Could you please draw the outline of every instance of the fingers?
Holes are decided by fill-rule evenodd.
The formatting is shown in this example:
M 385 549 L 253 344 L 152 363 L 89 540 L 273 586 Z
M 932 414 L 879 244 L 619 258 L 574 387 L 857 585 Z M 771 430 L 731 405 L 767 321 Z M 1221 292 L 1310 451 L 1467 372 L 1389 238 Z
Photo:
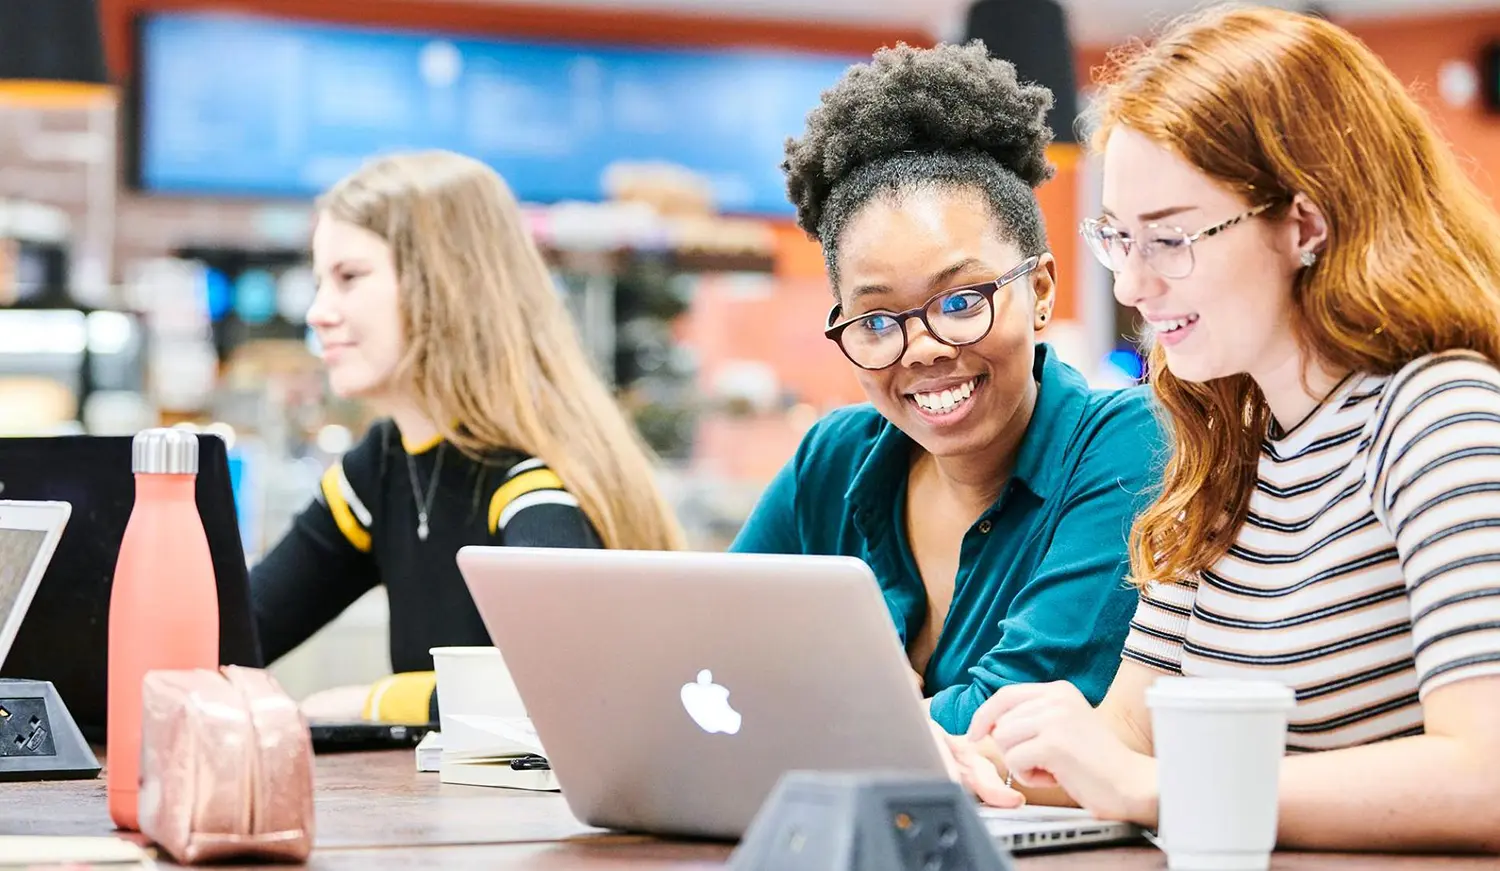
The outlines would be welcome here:
M 990 737 L 987 735 L 978 739 L 961 739 L 971 748 L 973 752 L 990 762 L 998 768 L 1004 769 L 1004 758 L 1003 754 Z
M 1009 750 L 1006 755 L 1013 781 L 1029 788 L 1038 789 L 1060 787 L 1059 782 L 1050 771 L 1054 761 L 1047 747 L 1041 742 L 1032 740 L 1020 743 Z
M 1026 802 L 1024 795 L 1010 787 L 1006 787 L 1002 781 L 996 780 L 986 780 L 969 784 L 969 788 L 983 804 L 993 807 L 1011 809 L 1024 806 Z
M 983 802 L 992 806 L 1008 808 L 1018 807 L 1026 803 L 1023 795 L 1006 785 L 997 768 L 977 752 L 971 744 L 960 740 L 952 743 L 953 754 L 961 772 L 961 782 Z
M 1033 721 L 1028 720 L 1025 724 L 1017 727 L 1017 734 L 1030 733 L 1023 739 L 1012 742 L 1004 749 L 994 740 L 989 737 L 976 741 L 960 738 L 954 739 L 955 745 L 952 751 L 961 764 L 964 759 L 972 760 L 968 765 L 995 769 L 997 782 L 1002 782 L 1006 772 L 1011 772 L 1013 781 L 1027 787 L 1040 788 L 1058 786 L 1057 782 L 1045 768 L 1041 768 L 1029 760 L 1040 758 L 1052 759 L 1047 752 L 1039 730 L 1032 728 Z M 1023 768 L 1030 769 L 1023 778 L 1020 772 Z M 1026 747 L 1019 755 L 1016 748 Z
M 1045 769 L 1035 768 L 1021 770 L 1013 774 L 1013 782 L 1029 789 L 1049 789 L 1060 788 L 1060 782 Z
M 1013 747 L 1025 741 L 1033 740 L 1048 730 L 1049 724 L 1055 722 L 1056 703 L 1050 697 L 1038 697 L 1017 705 L 995 724 L 988 737 L 1002 759 L 1006 758 Z
M 1017 705 L 995 725 L 990 734 L 990 738 L 1016 783 L 1031 788 L 1043 788 L 1056 786 L 1057 782 L 1050 773 L 1051 766 L 1058 762 L 1053 751 L 1059 737 L 1054 726 L 1059 708 L 1056 698 L 1041 696 Z
M 1050 684 L 1014 684 L 1000 688 L 977 710 L 971 721 L 967 734 L 973 740 L 988 734 L 997 722 L 1014 708 L 1023 703 L 1044 696 L 1050 692 Z
M 1015 747 L 1038 737 L 1041 732 L 1041 726 L 1036 718 L 1027 716 L 1011 716 L 1002 721 L 990 735 L 995 751 L 1007 766 L 1012 766 L 1011 754 Z

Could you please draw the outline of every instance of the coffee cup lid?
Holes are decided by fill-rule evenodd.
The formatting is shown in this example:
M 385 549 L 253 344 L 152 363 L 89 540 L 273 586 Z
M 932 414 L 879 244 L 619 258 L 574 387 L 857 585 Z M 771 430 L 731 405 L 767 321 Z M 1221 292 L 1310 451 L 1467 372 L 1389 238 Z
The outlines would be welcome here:
M 1146 698 L 1149 707 L 1187 708 L 1229 710 L 1291 710 L 1295 704 L 1295 691 L 1283 683 L 1267 680 L 1248 680 L 1168 676 L 1159 678 L 1147 691 Z

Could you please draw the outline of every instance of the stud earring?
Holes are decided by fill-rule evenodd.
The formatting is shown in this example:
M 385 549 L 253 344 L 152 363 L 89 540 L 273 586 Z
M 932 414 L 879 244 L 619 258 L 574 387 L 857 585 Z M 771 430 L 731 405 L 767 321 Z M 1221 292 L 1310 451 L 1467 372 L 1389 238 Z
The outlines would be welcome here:
M 1316 252 L 1309 250 L 1301 252 L 1301 264 L 1305 267 L 1312 267 L 1316 262 L 1318 256 Z

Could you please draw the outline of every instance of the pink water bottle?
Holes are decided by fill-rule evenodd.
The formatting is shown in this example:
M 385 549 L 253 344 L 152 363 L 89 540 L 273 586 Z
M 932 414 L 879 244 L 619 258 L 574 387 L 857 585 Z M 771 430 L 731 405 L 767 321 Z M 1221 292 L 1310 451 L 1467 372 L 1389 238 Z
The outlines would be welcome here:
M 147 429 L 133 439 L 134 504 L 121 545 L 111 591 L 108 640 L 107 783 L 109 813 L 117 828 L 138 831 L 137 807 L 142 719 L 142 681 L 148 670 L 216 669 L 219 655 L 219 619 L 216 580 L 206 536 L 196 504 L 195 487 L 198 468 L 198 442 L 195 434 L 175 429 Z

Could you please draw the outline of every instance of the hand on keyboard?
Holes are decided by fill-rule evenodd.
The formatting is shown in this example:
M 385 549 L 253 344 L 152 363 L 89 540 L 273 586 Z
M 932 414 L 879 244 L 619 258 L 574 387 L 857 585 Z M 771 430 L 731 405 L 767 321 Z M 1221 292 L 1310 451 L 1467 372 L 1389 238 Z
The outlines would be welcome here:
M 938 723 L 932 722 L 931 726 L 950 777 L 962 784 L 988 805 L 1005 808 L 1016 808 L 1025 804 L 1025 798 L 1021 793 L 1011 788 L 1004 782 L 994 764 L 983 755 L 976 744 L 963 736 L 950 736 Z
M 1037 796 L 1039 792 L 1055 798 L 1046 804 L 1075 803 L 1102 819 L 1142 822 L 1156 816 L 1156 760 L 1129 747 L 1113 729 L 1110 719 L 1091 706 L 1074 684 L 1060 681 L 1044 684 L 1017 684 L 1001 688 L 976 712 L 968 732 L 972 740 L 993 746 L 988 754 L 1014 774 L 1014 782 Z M 985 788 L 978 788 L 981 799 L 989 800 Z

